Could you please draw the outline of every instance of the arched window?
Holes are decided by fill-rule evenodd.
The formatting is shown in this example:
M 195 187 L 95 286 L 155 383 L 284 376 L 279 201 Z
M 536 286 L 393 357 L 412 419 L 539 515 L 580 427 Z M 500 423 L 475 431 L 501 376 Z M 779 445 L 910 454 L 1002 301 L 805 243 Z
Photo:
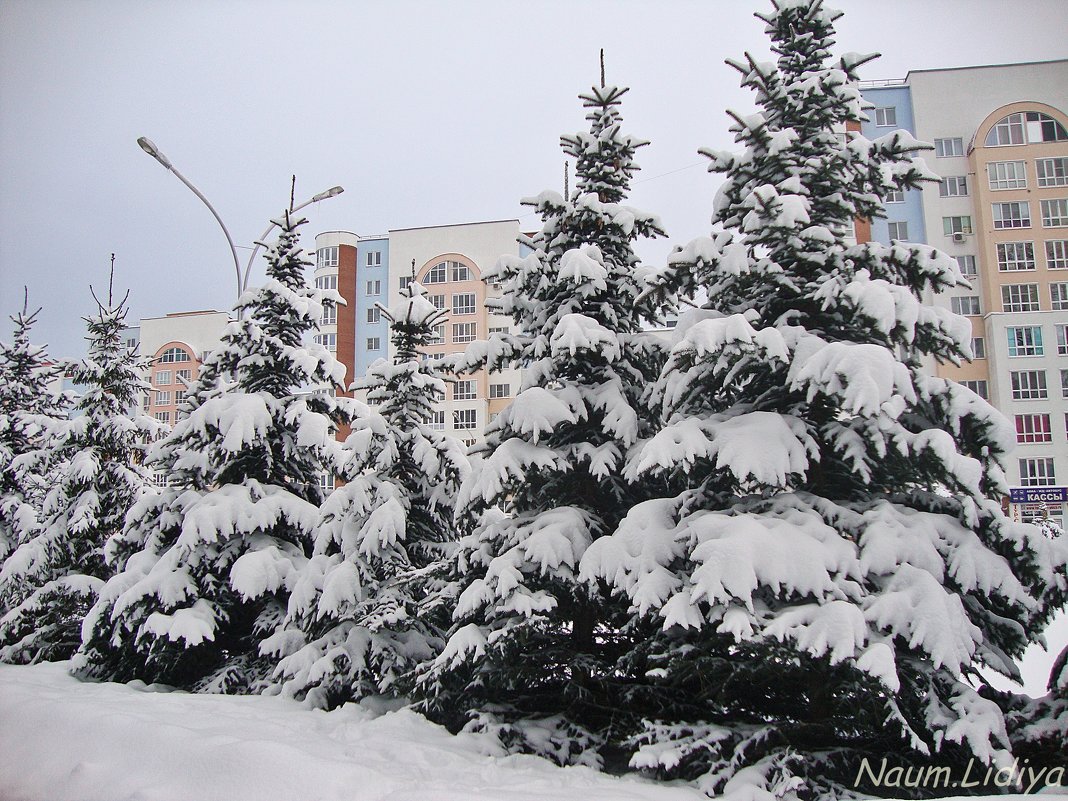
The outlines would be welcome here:
M 453 260 L 447 260 L 436 263 L 425 272 L 421 283 L 428 284 L 469 281 L 473 277 L 471 269 L 463 263 Z
M 158 360 L 158 363 L 170 363 L 187 362 L 191 361 L 190 355 L 182 349 L 177 347 L 173 347 L 164 351 Z
M 993 126 L 986 137 L 985 146 L 992 147 L 1042 143 L 1047 142 L 1068 141 L 1068 133 L 1062 124 L 1050 116 L 1040 112 L 1032 111 L 1012 113 L 1004 117 Z

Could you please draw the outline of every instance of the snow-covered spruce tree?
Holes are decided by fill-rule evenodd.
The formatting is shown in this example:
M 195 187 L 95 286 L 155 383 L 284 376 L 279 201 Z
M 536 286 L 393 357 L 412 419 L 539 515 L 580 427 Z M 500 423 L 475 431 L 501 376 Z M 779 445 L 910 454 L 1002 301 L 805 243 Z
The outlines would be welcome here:
M 715 200 L 715 233 L 677 250 L 660 279 L 663 290 L 687 293 L 706 289 L 709 302 L 680 321 L 670 358 L 655 389 L 668 425 L 634 452 L 626 472 L 634 482 L 683 473 L 690 489 L 634 507 L 615 534 L 592 542 L 581 559 L 580 578 L 608 583 L 662 629 L 645 648 L 662 707 L 634 737 L 631 765 L 696 780 L 711 794 L 754 783 L 776 794 L 852 791 L 862 758 L 900 766 L 1002 759 L 1007 745 L 1003 715 L 969 686 L 984 668 L 1015 676 L 1014 663 L 1064 598 L 1066 549 L 1033 526 L 1011 523 L 1000 510 L 1005 483 L 999 460 L 1013 440 L 1004 419 L 968 389 L 922 371 L 924 356 L 955 362 L 966 356 L 970 328 L 962 318 L 921 303 L 922 294 L 963 284 L 954 260 L 926 245 L 852 243 L 852 221 L 881 214 L 880 200 L 891 189 L 915 188 L 933 177 L 915 155 L 928 148 L 899 130 L 873 141 L 844 130 L 846 122 L 864 119 L 855 68 L 874 56 L 830 57 L 835 13 L 816 0 L 776 0 L 764 19 L 778 61 L 732 63 L 759 98 L 760 114 L 730 116 L 743 153 L 709 153 L 713 170 L 727 177 Z
M 52 421 L 64 418 L 69 399 L 61 395 L 53 395 L 48 385 L 63 374 L 66 365 L 50 361 L 44 347 L 31 345 L 30 332 L 41 309 L 30 312 L 26 302 L 21 312 L 11 317 L 14 327 L 12 342 L 0 342 L 0 562 L 20 544 L 31 538 L 36 532 L 47 483 L 47 466 L 41 446 L 42 430 Z M 0 616 L 8 609 L 4 599 L 0 595 Z
M 122 530 L 125 515 L 151 484 L 142 464 L 144 440 L 158 433 L 160 424 L 140 411 L 140 401 L 147 390 L 141 360 L 125 346 L 121 333 L 126 313 L 125 298 L 115 305 L 109 289 L 107 306 L 98 300 L 98 314 L 85 318 L 88 325 L 88 357 L 72 368 L 72 378 L 83 390 L 70 419 L 44 414 L 37 419 L 45 427 L 38 457 L 48 466 L 48 488 L 42 503 L 40 519 L 33 531 L 4 562 L 0 582 L 11 609 L 0 619 L 0 660 L 21 663 L 67 659 L 78 649 L 82 621 L 111 571 L 104 561 L 105 541 Z
M 455 535 L 453 506 L 460 483 L 470 470 L 460 442 L 428 426 L 436 394 L 444 394 L 445 382 L 436 362 L 422 357 L 421 349 L 434 339 L 434 328 L 445 316 L 426 298 L 423 287 L 412 281 L 391 309 L 381 311 L 391 324 L 394 358 L 375 362 L 353 388 L 364 390 L 373 410 L 365 408 L 352 421 L 339 474 L 345 482 L 324 503 L 313 556 L 293 588 L 285 629 L 263 645 L 282 656 L 277 673 L 284 681 L 283 693 L 305 697 L 314 705 L 329 708 L 373 694 L 399 692 L 404 677 L 416 666 L 439 653 L 450 621 L 438 599 L 441 581 L 436 574 Z
M 246 292 L 236 304 L 245 317 L 229 325 L 218 348 L 210 354 L 172 431 L 150 451 L 150 465 L 168 476 L 168 485 L 142 499 L 129 514 L 125 531 L 108 543 L 108 556 L 118 573 L 105 586 L 83 629 L 83 646 L 73 666 L 80 677 L 124 681 L 139 679 L 208 691 L 247 693 L 261 688 L 275 665 L 259 651 L 260 642 L 277 630 L 285 615 L 288 593 L 311 548 L 322 500 L 320 477 L 333 468 L 339 444 L 333 439 L 338 426 L 348 418 L 348 401 L 314 389 L 338 387 L 345 369 L 322 345 L 303 345 L 304 336 L 316 327 L 325 303 L 339 302 L 338 294 L 308 288 L 303 274 L 310 263 L 299 246 L 299 226 L 306 221 L 287 212 L 277 222 L 281 230 L 278 241 L 267 249 L 267 280 L 263 287 Z
M 458 728 L 470 717 L 472 727 L 494 730 L 509 748 L 542 754 L 562 762 L 600 760 L 591 747 L 625 710 L 624 693 L 634 669 L 622 662 L 640 635 L 629 624 L 628 603 L 611 600 L 577 578 L 577 566 L 590 543 L 614 530 L 627 509 L 647 495 L 622 477 L 624 457 L 639 437 L 651 435 L 653 415 L 641 397 L 663 362 L 661 345 L 641 326 L 658 318 L 651 301 L 641 299 L 638 260 L 631 247 L 638 237 L 663 235 L 656 217 L 623 205 L 636 164 L 633 155 L 645 142 L 621 132 L 620 102 L 627 89 L 601 86 L 581 96 L 591 130 L 562 137 L 562 149 L 576 160 L 577 185 L 569 200 L 550 190 L 523 202 L 536 208 L 545 222 L 541 231 L 526 242 L 534 251 L 524 258 L 505 256 L 483 277 L 501 283 L 504 295 L 495 308 L 513 317 L 518 334 L 496 334 L 469 347 L 460 371 L 523 364 L 523 384 L 514 401 L 488 427 L 485 441 L 459 494 L 458 507 L 480 521 L 462 542 L 454 565 L 459 591 L 451 635 L 442 654 L 420 672 L 424 708 L 436 719 Z

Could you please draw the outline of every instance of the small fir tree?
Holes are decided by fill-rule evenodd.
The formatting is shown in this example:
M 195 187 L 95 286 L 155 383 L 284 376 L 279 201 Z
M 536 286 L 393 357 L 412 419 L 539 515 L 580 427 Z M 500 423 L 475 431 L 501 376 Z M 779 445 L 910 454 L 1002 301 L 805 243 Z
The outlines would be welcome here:
M 636 440 L 651 433 L 651 413 L 641 396 L 662 362 L 658 339 L 641 329 L 659 320 L 658 309 L 643 296 L 634 242 L 640 237 L 663 235 L 657 218 L 623 204 L 637 166 L 633 154 L 646 143 L 621 131 L 620 104 L 628 89 L 602 85 L 581 96 L 591 129 L 561 138 L 563 150 L 576 160 L 577 185 L 568 200 L 551 190 L 522 202 L 536 208 L 545 222 L 539 234 L 521 241 L 533 250 L 524 258 L 505 256 L 483 278 L 502 284 L 502 299 L 488 302 L 497 312 L 512 315 L 518 333 L 498 334 L 469 347 L 461 370 L 524 365 L 523 384 L 514 401 L 487 428 L 485 441 L 459 494 L 458 507 L 481 522 L 462 543 L 454 567 L 459 592 L 453 630 L 443 653 L 421 672 L 424 707 L 437 719 L 456 727 L 473 715 L 472 727 L 491 729 L 512 749 L 538 753 L 563 762 L 601 760 L 592 749 L 625 706 L 623 695 L 634 668 L 619 661 L 640 634 L 629 627 L 627 604 L 613 603 L 577 576 L 578 565 L 590 543 L 612 532 L 631 505 L 646 495 L 622 476 L 623 461 Z
M 126 313 L 126 298 L 114 304 L 110 288 L 106 305 L 97 300 L 98 313 L 86 319 L 88 327 L 88 355 L 70 374 L 83 392 L 69 419 L 44 414 L 37 419 L 46 425 L 39 457 L 48 467 L 48 490 L 44 497 L 38 526 L 5 561 L 0 580 L 11 607 L 0 621 L 0 660 L 24 663 L 69 659 L 79 645 L 82 621 L 110 572 L 103 555 L 106 541 L 123 529 L 124 516 L 151 484 L 142 464 L 144 440 L 156 434 L 160 424 L 138 410 L 148 387 L 142 377 L 145 365 L 125 344 L 121 335 Z
M 913 189 L 934 178 L 914 155 L 930 147 L 897 130 L 872 142 L 844 127 L 864 119 L 855 70 L 873 56 L 850 55 L 831 61 L 834 13 L 817 0 L 775 0 L 764 19 L 778 63 L 731 62 L 757 94 L 760 113 L 733 116 L 732 130 L 745 153 L 707 153 L 727 181 L 715 198 L 716 233 L 677 250 L 659 281 L 667 292 L 707 291 L 708 303 L 679 323 L 673 350 L 654 392 L 669 425 L 632 454 L 627 473 L 635 482 L 666 474 L 687 477 L 689 490 L 635 507 L 615 534 L 593 542 L 580 562 L 581 577 L 608 583 L 662 629 L 645 647 L 661 708 L 634 737 L 632 765 L 697 780 L 708 793 L 730 792 L 752 783 L 775 795 L 877 791 L 871 786 L 854 787 L 862 758 L 906 767 L 937 762 L 961 769 L 972 756 L 985 763 L 1005 757 L 1005 723 L 1000 711 L 971 687 L 983 667 L 1016 676 L 1014 663 L 1064 598 L 1066 549 L 1033 526 L 1014 524 L 1000 510 L 1006 488 L 1000 460 L 1013 441 L 1004 419 L 970 390 L 921 370 L 924 357 L 954 362 L 966 357 L 971 328 L 964 319 L 921 302 L 922 295 L 965 284 L 953 259 L 925 245 L 852 243 L 852 221 L 881 214 L 880 200 L 892 189 Z
M 429 426 L 436 396 L 444 397 L 445 383 L 436 361 L 426 358 L 420 350 L 435 339 L 434 328 L 446 316 L 425 297 L 424 287 L 412 281 L 392 308 L 381 313 L 390 323 L 395 354 L 392 361 L 378 360 L 352 388 L 363 391 L 375 410 L 365 409 L 353 419 L 338 474 L 347 482 L 332 493 L 324 504 L 313 556 L 294 588 L 285 630 L 264 645 L 282 656 L 278 672 L 284 679 L 283 691 L 327 708 L 373 694 L 398 692 L 399 683 L 414 667 L 438 654 L 449 620 L 441 611 L 440 587 L 436 572 L 454 538 L 454 502 L 460 483 L 470 470 L 460 442 Z
M 19 545 L 35 536 L 48 480 L 42 445 L 42 430 L 53 422 L 65 417 L 69 399 L 66 395 L 52 393 L 50 384 L 61 379 L 66 365 L 53 362 L 48 358 L 45 347 L 31 345 L 30 332 L 41 309 L 29 312 L 27 299 L 21 312 L 11 317 L 14 327 L 12 342 L 0 342 L 0 564 Z M 8 609 L 4 599 L 0 596 L 0 615 Z
M 344 366 L 320 345 L 303 345 L 304 336 L 316 328 L 325 304 L 341 301 L 336 292 L 308 289 L 303 273 L 310 263 L 298 245 L 298 227 L 307 222 L 287 212 L 276 222 L 281 230 L 278 241 L 267 249 L 267 280 L 264 287 L 246 292 L 237 304 L 244 318 L 231 323 L 198 375 L 173 430 L 151 451 L 150 462 L 168 478 L 168 486 L 146 496 L 131 512 L 126 529 L 108 544 L 108 556 L 118 573 L 107 584 L 86 622 L 83 645 L 73 668 L 82 677 L 125 681 L 137 679 L 211 691 L 246 692 L 260 688 L 274 665 L 259 653 L 259 644 L 282 624 L 289 590 L 310 551 L 322 499 L 320 481 L 336 459 L 335 431 L 347 418 L 348 401 L 328 392 L 343 380 Z

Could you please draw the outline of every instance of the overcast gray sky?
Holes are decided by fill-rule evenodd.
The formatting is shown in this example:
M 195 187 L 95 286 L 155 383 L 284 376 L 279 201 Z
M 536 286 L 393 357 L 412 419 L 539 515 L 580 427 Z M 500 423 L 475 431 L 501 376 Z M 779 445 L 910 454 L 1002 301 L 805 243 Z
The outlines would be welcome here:
M 650 140 L 631 203 L 662 215 L 670 239 L 640 249 L 647 261 L 663 258 L 670 246 L 706 232 L 717 177 L 705 173 L 697 147 L 729 147 L 725 107 L 753 107 L 724 58 L 768 51 L 762 25 L 751 13 L 771 7 L 767 0 L 638 0 L 543 2 L 340 2 L 0 0 L 0 310 L 5 318 L 20 305 L 22 285 L 44 309 L 36 334 L 57 356 L 82 354 L 82 315 L 93 310 L 87 284 L 105 283 L 110 253 L 117 253 L 117 285 L 131 289 L 131 319 L 188 309 L 229 308 L 235 293 L 230 252 L 215 222 L 196 197 L 136 146 L 137 136 L 149 136 L 215 205 L 239 245 L 247 248 L 286 203 L 290 175 L 296 173 L 298 201 L 339 183 L 346 194 L 309 208 L 306 248 L 315 232 L 342 228 L 364 234 L 402 227 L 513 217 L 528 214 L 517 200 L 562 183 L 558 134 L 585 127 L 576 94 L 596 81 L 598 47 L 606 47 L 608 80 L 632 87 L 623 110 L 628 131 Z M 840 50 L 883 52 L 864 77 L 901 77 L 910 69 L 1065 57 L 1066 14 L 1064 0 L 1023 0 L 1009 6 L 999 0 L 894 0 L 841 0 Z

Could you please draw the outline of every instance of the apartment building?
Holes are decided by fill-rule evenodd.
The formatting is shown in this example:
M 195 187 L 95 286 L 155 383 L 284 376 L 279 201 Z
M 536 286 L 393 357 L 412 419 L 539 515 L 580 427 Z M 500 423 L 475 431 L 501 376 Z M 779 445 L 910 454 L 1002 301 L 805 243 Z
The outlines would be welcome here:
M 517 219 L 389 230 L 387 234 L 364 236 L 342 231 L 324 232 L 316 237 L 315 286 L 337 290 L 347 303 L 337 311 L 326 312 L 316 340 L 330 349 L 347 368 L 346 382 L 361 378 L 375 360 L 394 357 L 387 323 L 379 311 L 397 300 L 399 291 L 413 279 L 425 285 L 430 300 L 449 315 L 438 327 L 436 342 L 427 349 L 427 358 L 438 359 L 464 351 L 469 343 L 510 326 L 512 319 L 491 313 L 486 304 L 487 299 L 499 295 L 499 288 L 483 280 L 483 274 L 504 253 L 523 255 L 528 251 L 518 243 L 519 227 Z M 518 369 L 492 373 L 484 370 L 458 376 L 434 410 L 430 425 L 470 444 L 483 434 L 486 424 L 518 393 L 520 377 Z
M 1015 425 L 1018 443 L 1007 464 L 1014 513 L 1025 520 L 1046 513 L 1062 519 L 1068 495 L 1068 59 L 1044 62 L 912 71 L 903 79 L 862 83 L 862 94 L 874 107 L 861 131 L 871 139 L 901 128 L 936 146 L 926 162 L 943 180 L 920 191 L 902 192 L 886 200 L 886 218 L 871 222 L 872 240 L 926 242 L 954 256 L 970 284 L 928 299 L 971 320 L 973 361 L 961 365 L 931 364 L 932 372 L 969 386 L 1005 414 Z

